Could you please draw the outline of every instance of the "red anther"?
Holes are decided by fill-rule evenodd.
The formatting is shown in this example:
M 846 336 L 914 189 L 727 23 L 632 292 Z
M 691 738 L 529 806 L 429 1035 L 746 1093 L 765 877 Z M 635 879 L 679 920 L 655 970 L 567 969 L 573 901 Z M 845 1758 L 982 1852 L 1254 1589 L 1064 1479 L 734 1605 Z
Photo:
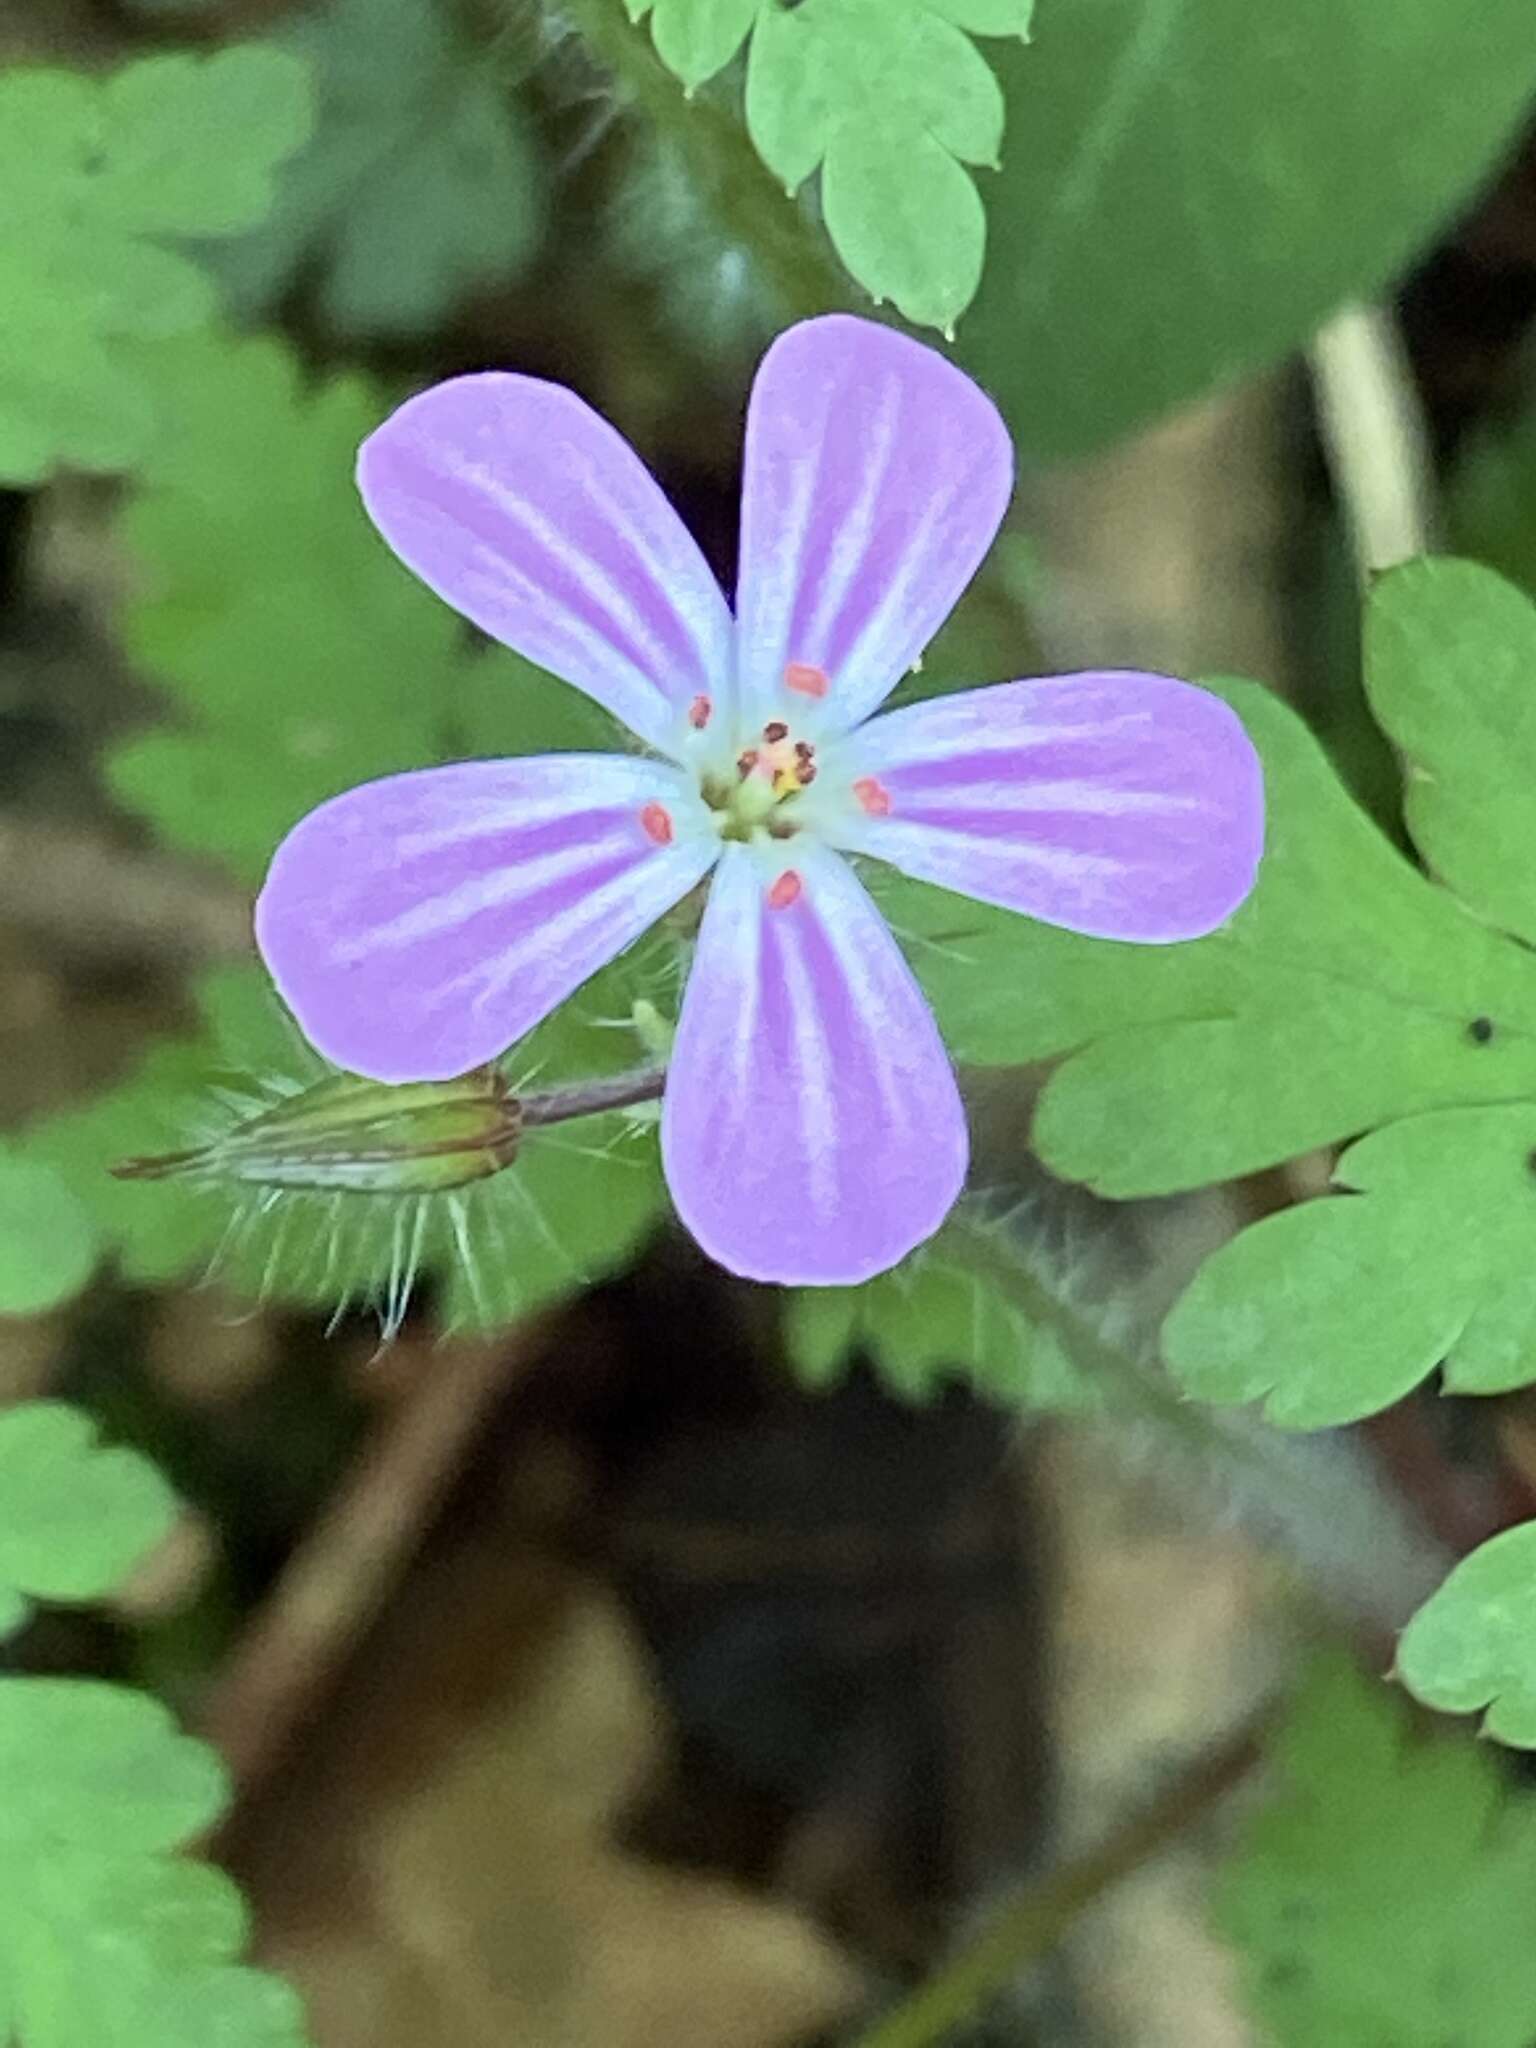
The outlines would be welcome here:
M 879 817 L 889 816 L 892 808 L 892 801 L 889 791 L 874 776 L 865 776 L 855 780 L 852 785 L 853 793 L 861 808 L 869 815 Z
M 709 722 L 712 712 L 712 701 L 706 694 L 699 694 L 692 699 L 688 714 L 688 721 L 695 730 L 703 730 Z
M 768 908 L 776 910 L 788 908 L 801 896 L 803 884 L 800 874 L 791 868 L 779 875 L 769 888 L 767 896 Z
M 758 755 L 755 749 L 745 749 L 738 757 L 737 768 L 739 777 L 744 779 L 753 772 L 758 763 Z
M 798 762 L 796 769 L 796 778 L 802 789 L 809 786 L 816 778 L 818 771 L 812 761 L 806 759 Z
M 814 665 L 798 662 L 790 662 L 786 667 L 784 680 L 788 689 L 815 699 L 825 698 L 830 687 L 828 678 L 824 671 Z
M 782 741 L 788 737 L 789 728 L 787 724 L 781 721 L 772 721 L 763 728 L 763 737 L 768 743 L 775 744 Z
M 644 806 L 640 814 L 640 824 L 647 835 L 656 845 L 663 846 L 673 843 L 674 829 L 670 814 L 661 803 L 653 801 Z

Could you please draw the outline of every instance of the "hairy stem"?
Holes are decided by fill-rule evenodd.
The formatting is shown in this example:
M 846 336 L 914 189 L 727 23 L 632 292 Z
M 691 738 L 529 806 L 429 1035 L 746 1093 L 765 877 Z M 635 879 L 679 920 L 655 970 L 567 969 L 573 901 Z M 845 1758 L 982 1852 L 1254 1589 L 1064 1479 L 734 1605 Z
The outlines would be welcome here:
M 655 129 L 677 148 L 688 168 L 693 186 L 733 240 L 750 247 L 765 278 L 781 299 L 788 316 L 798 319 L 845 308 L 856 295 L 819 231 L 761 161 L 740 121 L 719 101 L 707 95 L 686 97 L 682 85 L 657 57 L 646 29 L 625 19 L 621 0 L 561 0 L 562 12 L 573 23 L 594 58 L 642 110 Z
M 1248 1775 L 1262 1756 L 1263 1723 L 1249 1726 L 1224 1745 L 1201 1758 L 1152 1803 L 1099 1846 L 1016 1893 L 926 1984 L 859 2039 L 855 2048 L 935 2048 L 1024 1972 L 1047 1955 L 1101 1896 L 1175 1840 Z

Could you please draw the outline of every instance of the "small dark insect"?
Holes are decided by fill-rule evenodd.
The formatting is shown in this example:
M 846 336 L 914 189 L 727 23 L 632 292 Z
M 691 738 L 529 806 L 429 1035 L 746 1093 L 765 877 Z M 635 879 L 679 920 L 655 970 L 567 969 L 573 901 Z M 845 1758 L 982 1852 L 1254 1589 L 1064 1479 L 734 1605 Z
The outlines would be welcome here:
M 1478 1016 L 1471 1021 L 1467 1028 L 1468 1034 L 1475 1043 L 1486 1044 L 1493 1038 L 1495 1029 L 1492 1019 L 1486 1016 Z
M 803 4 L 803 0 L 779 0 L 780 6 L 786 11 L 791 11 Z

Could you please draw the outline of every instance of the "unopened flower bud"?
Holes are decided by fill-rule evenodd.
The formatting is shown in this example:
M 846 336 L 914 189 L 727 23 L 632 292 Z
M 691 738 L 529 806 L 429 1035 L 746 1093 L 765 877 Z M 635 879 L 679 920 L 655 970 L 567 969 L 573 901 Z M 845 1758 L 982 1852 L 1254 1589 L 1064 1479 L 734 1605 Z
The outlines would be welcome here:
M 516 1158 L 522 1125 L 521 1105 L 498 1066 L 485 1065 L 452 1080 L 389 1084 L 339 1072 L 283 1097 L 200 1146 L 163 1155 L 127 1160 L 112 1170 L 120 1178 L 147 1179 L 194 1177 L 271 1188 L 422 1196 L 463 1186 L 498 1173 Z

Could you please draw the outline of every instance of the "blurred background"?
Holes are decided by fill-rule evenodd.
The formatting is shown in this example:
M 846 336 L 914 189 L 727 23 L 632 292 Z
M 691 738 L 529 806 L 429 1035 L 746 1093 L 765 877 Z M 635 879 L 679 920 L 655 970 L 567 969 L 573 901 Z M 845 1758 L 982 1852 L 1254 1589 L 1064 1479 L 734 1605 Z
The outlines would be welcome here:
M 571 383 L 639 445 L 728 581 L 742 412 L 753 363 L 779 326 L 824 302 L 869 303 L 828 250 L 811 191 L 796 209 L 743 150 L 737 70 L 687 103 L 622 10 L 491 0 L 0 0 L 0 211 L 0 281 L 37 278 L 22 215 L 46 219 L 52 125 L 27 133 L 2 87 L 41 65 L 97 78 L 152 56 L 270 45 L 306 68 L 303 119 L 230 102 L 226 147 L 190 154 L 169 223 L 206 299 L 171 333 L 175 277 L 120 281 L 99 246 L 73 258 L 134 312 L 71 344 L 0 317 L 0 1125 L 65 1179 L 107 1246 L 89 1286 L 57 1308 L 0 1318 L 0 1402 L 65 1397 L 162 1464 L 189 1505 L 175 1534 L 107 1610 L 44 1613 L 5 1652 L 14 1670 L 102 1674 L 154 1688 L 226 1755 L 238 1797 L 215 1848 L 251 1897 L 260 1956 L 303 1989 L 320 2048 L 433 2042 L 563 2048 L 778 2048 L 854 2041 L 1015 1892 L 1114 1832 L 1201 1758 L 1244 1780 L 1251 1730 L 1325 1634 L 1383 1670 L 1393 1631 L 1457 1553 L 1535 1502 L 1536 1423 L 1523 1401 L 1408 1403 L 1359 1431 L 1274 1445 L 1237 1420 L 1196 1428 L 1154 1405 L 1054 1399 L 955 1354 L 903 1379 L 859 1346 L 796 1373 L 771 1301 L 715 1272 L 647 1206 L 603 1220 L 590 1286 L 557 1268 L 478 1332 L 457 1332 L 429 1273 L 391 1347 L 361 1306 L 334 1320 L 262 1245 L 214 1262 L 230 1214 L 213 1192 L 112 1183 L 109 1165 L 195 1135 L 209 1067 L 284 1040 L 249 963 L 249 893 L 283 825 L 328 789 L 447 753 L 535 747 L 558 708 L 527 712 L 376 548 L 350 501 L 355 441 L 404 392 L 463 369 L 507 365 Z M 1456 175 L 1317 282 L 1319 296 L 1174 365 L 1155 293 L 1116 346 L 1154 370 L 1107 408 L 1029 396 L 1031 329 L 1008 280 L 1044 257 L 1049 219 L 1011 228 L 1012 193 L 1050 151 L 1028 53 L 1008 52 L 1008 168 L 984 187 L 996 270 L 957 336 L 959 357 L 1005 390 L 1023 461 L 1012 530 L 939 659 L 975 678 L 1102 662 L 1259 677 L 1304 712 L 1358 796 L 1395 832 L 1395 774 L 1359 697 L 1357 550 L 1328 413 L 1384 397 L 1406 434 L 1408 538 L 1454 545 L 1536 591 L 1536 135 L 1520 133 L 1522 87 L 1465 107 Z M 1169 1847 L 1128 1854 L 1126 1881 L 1080 1902 L 957 2042 L 1239 2048 L 1260 2038 L 1239 1960 L 1206 1909 L 1234 1840 L 1232 1811 L 1197 1781 Z M 976 1078 L 985 1177 L 1017 1204 L 1019 1232 L 1072 1266 L 1134 1352 L 1210 1245 L 1327 1171 L 1118 1208 L 1051 1183 L 1027 1152 L 1032 1072 Z M 1306 219 L 1232 218 L 1223 231 L 1282 273 L 1328 205 L 1314 193 Z M 1400 174 L 1371 144 L 1417 117 L 1360 111 L 1360 212 Z M 50 440 L 31 446 L 6 397 L 48 355 Z M 1200 223 L 1168 198 L 1153 266 L 1177 270 Z M 1064 67 L 1073 0 L 1041 1 L 1040 63 Z M 177 162 L 183 116 L 170 96 L 142 159 Z M 1364 328 L 1331 318 L 1347 294 L 1381 295 Z M 241 192 L 244 123 L 272 130 Z

